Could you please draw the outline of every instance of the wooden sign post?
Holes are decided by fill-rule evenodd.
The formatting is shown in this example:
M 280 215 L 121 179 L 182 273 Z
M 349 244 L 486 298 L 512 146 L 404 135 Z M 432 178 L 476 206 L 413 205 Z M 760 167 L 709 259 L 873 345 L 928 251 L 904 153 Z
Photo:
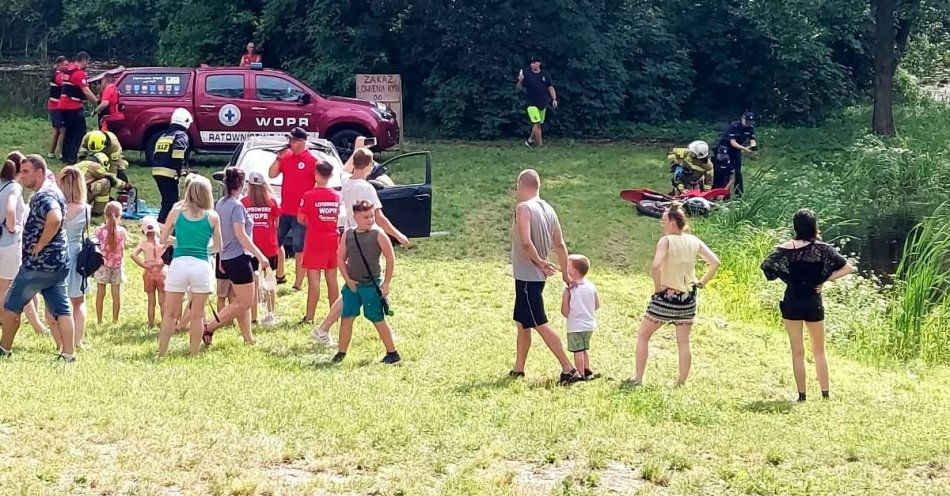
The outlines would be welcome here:
M 395 112 L 399 130 L 399 144 L 403 142 L 405 124 L 403 118 L 402 91 L 401 76 L 397 74 L 357 74 L 356 79 L 356 98 L 383 103 Z

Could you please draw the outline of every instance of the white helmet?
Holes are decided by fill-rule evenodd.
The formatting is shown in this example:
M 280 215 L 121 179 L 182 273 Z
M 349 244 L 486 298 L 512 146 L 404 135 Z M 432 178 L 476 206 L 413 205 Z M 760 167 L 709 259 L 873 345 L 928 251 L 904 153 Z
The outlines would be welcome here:
M 183 108 L 176 108 L 171 117 L 171 124 L 176 124 L 182 127 L 187 130 L 193 122 L 193 116 L 187 109 Z
M 701 160 L 707 158 L 709 154 L 709 148 L 708 144 L 704 141 L 692 141 L 688 146 L 688 151 L 694 155 L 697 158 Z

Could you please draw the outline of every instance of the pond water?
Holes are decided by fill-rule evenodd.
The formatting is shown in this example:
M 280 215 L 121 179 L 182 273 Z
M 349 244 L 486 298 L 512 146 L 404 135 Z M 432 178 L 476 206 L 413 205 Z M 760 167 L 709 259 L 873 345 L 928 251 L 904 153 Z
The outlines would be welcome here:
M 846 243 L 846 251 L 858 254 L 860 262 L 859 269 L 872 272 L 886 279 L 895 272 L 902 257 L 906 241 L 912 230 L 921 220 L 920 216 L 909 210 L 900 210 L 887 213 L 863 225 L 857 226 L 849 230 L 848 234 L 852 237 L 850 241 Z

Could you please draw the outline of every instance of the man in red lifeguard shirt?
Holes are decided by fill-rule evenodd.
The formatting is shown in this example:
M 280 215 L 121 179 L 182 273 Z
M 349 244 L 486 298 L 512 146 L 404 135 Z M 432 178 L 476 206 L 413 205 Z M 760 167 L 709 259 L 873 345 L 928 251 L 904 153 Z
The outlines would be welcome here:
M 95 111 L 99 117 L 99 124 L 100 130 L 116 132 L 119 128 L 124 120 L 124 116 L 120 109 L 120 99 L 114 79 L 114 75 L 107 73 L 102 77 L 102 90 L 99 104 Z
M 86 125 L 83 110 L 83 103 L 87 100 L 95 103 L 97 99 L 90 89 L 87 80 L 85 68 L 91 59 L 86 52 L 79 52 L 76 56 L 74 63 L 67 67 L 62 78 L 62 94 L 59 101 L 59 110 L 62 116 L 65 132 L 62 148 L 63 163 L 72 164 L 76 163 L 81 141 L 86 131 Z
M 64 136 L 64 126 L 61 113 L 59 109 L 59 101 L 62 95 L 62 81 L 65 71 L 69 65 L 68 60 L 63 56 L 59 56 L 55 60 L 50 73 L 48 108 L 52 130 L 50 148 L 47 157 L 54 159 L 57 149 L 61 147 Z
M 306 236 L 303 256 L 303 269 L 307 270 L 308 294 L 305 321 L 312 321 L 319 301 L 321 272 L 326 279 L 328 300 L 331 307 L 340 294 L 337 276 L 337 254 L 339 242 L 338 224 L 340 207 L 340 194 L 326 186 L 333 173 L 333 165 L 322 161 L 316 165 L 317 174 L 316 178 L 317 186 L 303 195 L 297 217 L 299 222 L 306 226 Z
M 302 264 L 306 227 L 298 222 L 297 215 L 301 199 L 306 192 L 314 188 L 316 181 L 316 158 L 309 151 L 307 142 L 308 132 L 300 127 L 295 127 L 287 136 L 289 140 L 288 148 L 280 152 L 267 173 L 272 179 L 282 174 L 281 195 L 281 216 L 278 227 L 278 243 L 282 248 L 288 234 L 292 236 L 292 248 L 297 255 L 294 289 L 300 291 L 305 273 Z M 282 279 L 285 273 L 283 263 L 277 269 L 278 280 Z
M 239 65 L 239 67 L 248 67 L 252 63 L 261 63 L 262 61 L 261 55 L 256 51 L 256 47 L 254 43 L 250 42 L 246 46 L 247 51 L 241 58 Z

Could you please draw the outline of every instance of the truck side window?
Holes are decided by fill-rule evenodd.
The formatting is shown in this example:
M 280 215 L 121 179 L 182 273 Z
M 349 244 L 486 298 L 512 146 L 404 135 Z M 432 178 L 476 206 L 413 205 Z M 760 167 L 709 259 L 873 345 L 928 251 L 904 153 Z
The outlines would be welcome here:
M 244 75 L 211 75 L 206 78 L 206 93 L 209 95 L 226 98 L 244 98 Z
M 303 96 L 304 91 L 289 81 L 277 77 L 265 75 L 256 75 L 256 100 L 290 102 L 297 101 Z

